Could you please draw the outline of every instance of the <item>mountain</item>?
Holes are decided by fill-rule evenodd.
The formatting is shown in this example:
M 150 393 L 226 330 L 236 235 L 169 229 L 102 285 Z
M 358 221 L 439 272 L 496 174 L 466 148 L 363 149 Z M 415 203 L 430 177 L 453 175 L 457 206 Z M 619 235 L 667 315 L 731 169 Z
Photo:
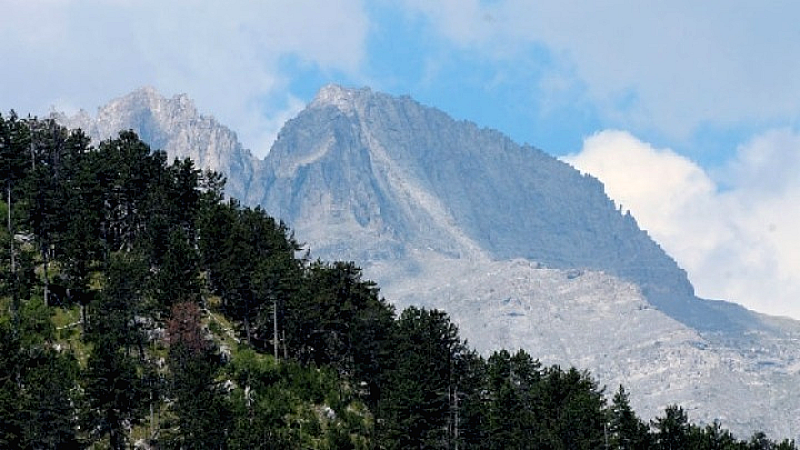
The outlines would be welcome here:
M 742 436 L 761 429 L 777 437 L 796 437 L 800 431 L 800 395 L 794 388 L 800 381 L 800 325 L 794 321 L 759 315 L 732 303 L 697 299 L 684 271 L 639 227 L 632 216 L 615 208 L 599 181 L 530 146 L 517 144 L 498 132 L 455 120 L 409 98 L 331 85 L 324 87 L 306 109 L 284 125 L 266 159 L 258 160 L 242 148 L 231 131 L 199 113 L 185 95 L 166 100 L 150 88 L 137 91 L 100 109 L 95 119 L 86 114 L 57 118 L 70 127 L 81 126 L 96 138 L 106 138 L 120 129 L 134 129 L 155 148 L 164 148 L 171 156 L 192 157 L 199 166 L 222 171 L 229 179 L 228 194 L 260 206 L 286 222 L 317 257 L 357 261 L 399 308 L 412 304 L 447 309 L 471 345 L 485 353 L 498 348 L 524 348 L 547 364 L 573 365 L 589 370 L 613 391 L 620 382 L 631 391 L 632 404 L 643 417 L 655 417 L 669 402 L 683 404 L 692 419 L 709 422 L 716 419 Z
M 428 249 L 456 258 L 484 257 L 495 260 L 522 258 L 539 262 L 550 268 L 602 270 L 638 284 L 651 303 L 675 319 L 706 332 L 736 329 L 744 310 L 696 300 L 685 272 L 642 230 L 628 213 L 622 214 L 607 197 L 599 181 L 532 147 L 517 145 L 498 132 L 480 129 L 469 122 L 456 122 L 440 111 L 422 106 L 408 98 L 396 98 L 365 89 L 349 90 L 336 86 L 324 87 L 308 108 L 286 124 L 272 148 L 253 190 L 248 194 L 248 203 L 260 204 L 288 222 L 323 255 L 362 261 L 406 259 L 403 253 L 410 249 Z

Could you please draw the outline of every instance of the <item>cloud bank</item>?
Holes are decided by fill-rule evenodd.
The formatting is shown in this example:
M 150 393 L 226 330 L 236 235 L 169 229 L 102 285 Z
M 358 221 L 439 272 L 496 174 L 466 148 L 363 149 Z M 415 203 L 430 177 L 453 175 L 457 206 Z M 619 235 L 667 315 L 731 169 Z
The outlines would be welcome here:
M 645 5 L 619 0 L 589 3 L 580 1 L 478 0 L 405 0 L 406 8 L 426 18 L 439 35 L 462 49 L 482 56 L 487 61 L 523 59 L 537 48 L 546 48 L 550 58 L 540 62 L 549 73 L 547 79 L 571 86 L 571 92 L 580 92 L 615 126 L 657 133 L 682 141 L 704 126 L 738 126 L 744 123 L 770 123 L 800 116 L 800 59 L 790 57 L 800 53 L 796 21 L 800 6 L 788 2 L 753 3 L 716 0 L 701 2 L 686 1 L 650 2 Z M 563 96 L 562 100 L 574 102 L 573 96 Z
M 365 56 L 365 43 L 369 23 L 360 1 L 320 2 L 309 0 L 281 1 L 277 0 L 224 2 L 97 0 L 48 0 L 42 1 L 10 0 L 4 3 L 0 21 L 0 58 L 5 71 L 0 91 L 3 107 L 31 108 L 18 113 L 46 114 L 53 107 L 70 111 L 82 108 L 90 110 L 146 84 L 153 86 L 166 95 L 188 93 L 202 111 L 211 111 L 222 122 L 235 128 L 246 146 L 266 151 L 281 124 L 274 120 L 297 111 L 301 102 L 287 90 L 292 75 L 286 66 L 292 64 L 294 69 L 308 67 L 323 71 L 357 72 Z
M 735 157 L 722 169 L 709 173 L 688 159 L 668 149 L 658 149 L 626 132 L 607 130 L 587 138 L 580 153 L 563 158 L 578 169 L 596 176 L 605 184 L 607 194 L 625 209 L 629 209 L 642 227 L 688 272 L 699 296 L 735 301 L 755 310 L 772 314 L 800 317 L 800 240 L 797 235 L 797 225 L 800 221 L 800 135 L 785 128 L 763 133 L 737 149 Z
M 5 0 L 0 18 L 0 60 L 6 70 L 0 84 L 0 98 L 7 107 L 23 108 L 22 113 L 46 114 L 51 107 L 70 110 L 90 109 L 144 85 L 151 85 L 166 95 L 185 92 L 204 110 L 238 130 L 243 143 L 257 151 L 268 146 L 276 131 L 276 118 L 297 112 L 297 104 L 310 100 L 308 85 L 320 86 L 330 80 L 353 84 L 370 81 L 374 88 L 394 87 L 397 93 L 444 92 L 437 107 L 479 110 L 475 102 L 492 103 L 506 118 L 474 113 L 464 118 L 490 118 L 490 125 L 511 133 L 512 126 L 497 126 L 526 118 L 514 136 L 540 145 L 549 139 L 545 130 L 557 127 L 576 136 L 599 128 L 623 128 L 690 152 L 696 132 L 722 132 L 745 125 L 749 131 L 800 124 L 800 58 L 800 41 L 795 22 L 800 6 L 790 3 L 751 4 L 718 0 L 655 2 L 643 7 L 619 0 L 591 4 L 569 0 L 443 0 L 439 1 L 405 0 L 399 2 L 351 0 L 328 2 L 281 0 L 213 2 L 139 0 Z M 561 136 L 549 144 L 560 152 L 573 151 L 580 140 Z M 547 120 L 548 124 L 533 135 L 524 132 Z M 302 77 L 305 84 L 301 93 L 294 82 Z M 412 19 L 388 24 L 396 15 Z M 491 92 L 482 97 L 475 94 L 482 89 Z M 416 70 L 400 64 L 426 66 Z

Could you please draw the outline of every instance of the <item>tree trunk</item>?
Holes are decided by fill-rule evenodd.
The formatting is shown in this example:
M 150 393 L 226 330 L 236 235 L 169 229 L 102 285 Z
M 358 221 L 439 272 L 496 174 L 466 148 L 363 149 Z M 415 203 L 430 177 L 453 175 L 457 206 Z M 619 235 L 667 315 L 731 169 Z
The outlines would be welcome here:
M 43 299 L 45 307 L 50 307 L 49 296 L 49 276 L 48 272 L 49 266 L 49 261 L 50 251 L 49 247 L 46 243 L 42 243 L 43 268 L 44 284 L 43 295 Z
M 247 342 L 249 346 L 252 346 L 250 324 L 248 314 L 245 314 L 244 321 Z
M 278 337 L 277 312 L 277 298 L 273 304 L 273 342 L 274 358 L 278 361 L 278 348 L 279 344 Z
M 116 416 L 112 411 L 108 411 L 106 415 L 106 419 L 108 423 L 109 431 L 109 444 L 112 449 L 117 450 L 124 450 L 124 440 L 122 437 L 120 420 Z
M 85 339 L 86 335 L 87 325 L 87 317 L 86 306 L 81 298 L 79 301 L 80 307 L 80 312 L 81 320 L 80 318 L 81 326 L 81 339 Z
M 9 238 L 10 266 L 12 281 L 12 310 L 14 329 L 14 333 L 18 332 L 19 326 L 19 311 L 20 307 L 19 302 L 18 281 L 17 277 L 15 253 L 14 239 L 15 239 L 12 223 L 12 202 L 11 197 L 12 185 L 10 181 L 7 184 L 7 222 Z

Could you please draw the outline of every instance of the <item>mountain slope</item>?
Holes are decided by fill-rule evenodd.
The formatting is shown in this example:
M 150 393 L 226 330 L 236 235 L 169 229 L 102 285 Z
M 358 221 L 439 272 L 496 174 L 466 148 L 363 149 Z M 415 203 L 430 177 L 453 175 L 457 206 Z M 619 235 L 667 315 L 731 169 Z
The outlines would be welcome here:
M 517 145 L 500 133 L 454 119 L 405 97 L 399 98 L 362 89 L 326 86 L 306 109 L 284 126 L 266 159 L 260 162 L 240 147 L 231 131 L 200 115 L 183 95 L 166 101 L 151 90 L 138 91 L 101 109 L 96 122 L 86 115 L 65 123 L 90 129 L 95 136 L 114 133 L 114 128 L 131 128 L 172 155 L 194 157 L 200 166 L 223 171 L 229 177 L 229 194 L 261 206 L 290 225 L 317 257 L 357 261 L 398 307 L 419 304 L 448 310 L 472 345 L 482 351 L 523 347 L 544 361 L 589 369 L 613 390 L 619 382 L 630 388 L 633 404 L 646 418 L 655 416 L 671 401 L 686 405 L 692 418 L 708 421 L 719 418 L 724 425 L 744 435 L 760 428 L 775 436 L 796 436 L 800 431 L 800 395 L 793 390 L 800 380 L 800 327 L 797 322 L 761 316 L 732 303 L 697 299 L 684 271 L 628 216 L 615 208 L 598 181 L 532 147 Z

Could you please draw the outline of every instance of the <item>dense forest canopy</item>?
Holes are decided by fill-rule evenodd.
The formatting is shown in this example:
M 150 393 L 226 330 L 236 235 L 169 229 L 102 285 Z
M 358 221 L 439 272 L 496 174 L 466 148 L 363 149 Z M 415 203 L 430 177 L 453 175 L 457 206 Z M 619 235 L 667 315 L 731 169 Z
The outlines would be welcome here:
M 80 130 L 66 130 L 50 120 L 22 119 L 12 113 L 0 119 L 0 159 L 3 194 L 0 239 L 0 447 L 42 449 L 69 448 L 266 448 L 369 449 L 373 448 L 514 449 L 794 449 L 793 441 L 774 442 L 759 432 L 746 440 L 736 439 L 719 424 L 694 425 L 678 405 L 666 407 L 663 415 L 648 423 L 635 416 L 623 387 L 610 394 L 584 371 L 544 366 L 525 351 L 498 351 L 485 358 L 470 349 L 444 311 L 410 308 L 398 314 L 354 263 L 312 260 L 287 227 L 260 208 L 248 208 L 223 195 L 224 179 L 219 174 L 198 169 L 190 159 L 169 161 L 163 151 L 153 151 L 130 130 L 94 146 Z

